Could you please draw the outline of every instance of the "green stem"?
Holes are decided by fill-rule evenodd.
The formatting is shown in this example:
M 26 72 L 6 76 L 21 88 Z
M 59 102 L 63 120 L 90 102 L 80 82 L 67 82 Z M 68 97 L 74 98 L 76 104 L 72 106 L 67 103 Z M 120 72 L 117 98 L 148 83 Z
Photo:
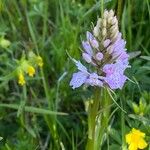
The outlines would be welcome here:
M 93 104 L 90 104 L 89 109 L 88 123 L 89 127 L 88 136 L 88 140 L 86 148 L 86 150 L 101 150 L 101 148 L 103 141 L 102 142 L 105 131 L 107 133 L 108 124 L 110 115 L 110 110 L 111 100 L 110 96 L 107 91 L 106 89 L 101 89 L 101 92 L 98 87 L 97 89 L 96 87 L 94 98 Z M 99 109 L 99 105 L 101 110 L 102 108 L 103 112 L 99 114 L 98 113 Z M 98 126 L 97 127 L 97 128 L 94 127 Z
M 49 108 L 50 106 L 52 110 L 51 98 L 50 100 L 49 89 L 48 91 L 49 88 L 46 82 L 46 79 L 44 73 L 43 68 L 41 68 L 41 72 L 42 80 L 44 88 L 46 98 L 49 105 Z
M 131 49 L 132 41 L 132 16 L 131 11 L 132 1 L 128 0 L 128 16 L 130 16 L 126 18 L 128 18 L 128 35 L 129 39 L 128 44 L 129 42 L 129 49 Z
M 24 116 L 25 118 L 24 114 L 25 116 L 24 110 L 27 99 L 27 94 L 26 85 L 23 86 L 23 91 L 21 100 L 20 105 L 18 109 L 17 116 L 20 117 L 20 121 L 22 126 L 25 127 L 25 121 Z
M 48 0 L 45 0 L 44 7 L 45 7 L 44 12 L 43 23 L 43 27 L 42 40 L 42 46 L 44 47 L 45 40 L 47 31 L 47 27 L 48 13 Z
M 101 9 L 101 18 L 103 16 L 104 8 L 104 0 L 101 0 L 101 4 L 100 7 L 101 5 L 100 11 Z
M 97 88 L 96 87 L 93 101 L 93 104 L 90 104 L 89 109 L 88 124 L 89 127 L 88 132 L 88 139 L 86 149 L 89 150 L 95 150 L 95 130 L 96 122 L 96 118 L 98 111 L 100 100 L 100 90 L 101 89 Z
M 27 100 L 27 92 L 26 85 L 24 85 L 23 88 L 23 98 L 26 103 Z
M 124 137 L 125 133 L 125 115 L 123 111 L 121 111 L 121 124 L 122 138 L 122 150 L 125 150 L 126 148 L 125 135 Z M 121 104 L 121 107 L 124 108 L 124 98 L 120 100 Z
M 118 4 L 117 13 L 118 20 L 120 20 L 122 12 L 123 6 L 123 0 L 118 0 Z
M 101 150 L 102 145 L 103 141 L 103 137 L 106 131 L 107 134 L 108 123 L 109 121 L 110 111 L 111 99 L 106 89 L 104 89 L 100 92 L 103 92 L 100 94 L 102 94 L 101 98 L 102 98 L 101 108 L 104 110 L 101 115 L 100 118 L 100 124 L 98 126 L 97 132 L 98 134 L 96 146 L 96 150 Z

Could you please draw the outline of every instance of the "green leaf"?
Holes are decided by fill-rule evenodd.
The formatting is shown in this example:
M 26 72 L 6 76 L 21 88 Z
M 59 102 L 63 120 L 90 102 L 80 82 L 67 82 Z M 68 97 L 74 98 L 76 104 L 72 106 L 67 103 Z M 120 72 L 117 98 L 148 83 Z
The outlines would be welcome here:
M 131 114 L 127 115 L 131 118 L 139 121 L 145 125 L 150 126 L 150 120 L 142 116 Z
M 148 70 L 150 70 L 150 66 L 144 66 L 141 68 Z
M 117 102 L 113 97 L 111 93 L 112 92 L 110 88 L 109 90 L 107 87 L 107 91 L 113 101 L 117 106 L 119 109 L 125 113 L 127 113 Z
M 150 56 L 141 56 L 140 58 L 150 61 Z
M 116 130 L 111 128 L 109 131 L 109 134 L 113 140 L 114 139 L 118 144 L 120 144 L 122 143 L 121 139 L 120 132 Z
M 121 150 L 121 146 L 120 146 L 116 144 L 112 144 L 111 146 L 110 144 L 109 150 Z
M 24 109 L 24 111 L 34 113 L 40 114 L 53 115 L 69 115 L 67 113 L 61 112 L 56 112 L 48 110 L 43 108 L 39 108 L 30 106 L 25 106 Z M 15 104 L 8 104 L 0 103 L 0 107 L 10 108 L 13 109 L 18 110 L 20 106 L 21 105 Z
M 35 138 L 36 138 L 36 134 L 34 130 L 28 125 L 25 126 L 25 127 L 28 132 Z
M 0 77 L 0 81 L 4 81 L 9 80 L 15 77 L 16 73 L 16 70 L 7 75 L 3 77 Z
M 141 53 L 141 51 L 137 51 L 133 52 L 130 52 L 129 55 L 129 59 L 132 59 L 140 55 Z

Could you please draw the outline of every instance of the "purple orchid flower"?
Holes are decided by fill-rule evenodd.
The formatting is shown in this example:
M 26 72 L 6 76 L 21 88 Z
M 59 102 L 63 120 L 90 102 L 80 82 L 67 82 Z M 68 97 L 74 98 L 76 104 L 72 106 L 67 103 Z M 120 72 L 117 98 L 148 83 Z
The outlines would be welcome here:
M 103 78 L 99 76 L 95 73 L 91 73 L 91 75 L 87 70 L 87 68 L 83 65 L 82 65 L 80 61 L 78 61 L 74 60 L 75 63 L 79 71 L 76 73 L 74 73 L 70 82 L 70 87 L 71 85 L 73 89 L 77 88 L 84 84 L 93 86 L 97 86 L 101 87 L 103 86 L 103 82 L 101 81 Z
M 125 65 L 124 63 L 120 61 L 121 62 L 117 62 L 114 64 L 107 64 L 103 67 L 103 71 L 106 75 L 104 79 L 105 82 L 109 85 L 111 89 L 117 89 L 117 88 L 121 89 L 123 86 L 127 78 L 123 73 L 124 73 L 125 69 L 129 67 L 127 62 Z
M 101 81 L 103 78 L 99 76 L 95 73 L 91 73 L 88 77 L 85 83 L 88 85 L 102 87 L 103 86 L 103 82 Z
M 88 31 L 86 33 L 86 40 L 81 42 L 84 50 L 82 54 L 82 58 L 88 63 L 93 65 L 90 67 L 95 67 L 95 70 L 99 72 L 99 75 L 95 72 L 89 73 L 86 67 L 79 61 L 74 60 L 75 63 L 79 71 L 73 74 L 72 78 L 70 82 L 70 86 L 74 89 L 79 87 L 84 84 L 86 85 L 102 87 L 104 86 L 108 86 L 112 89 L 122 89 L 123 86 L 127 79 L 128 79 L 124 74 L 125 69 L 129 68 L 129 56 L 126 51 L 125 44 L 126 46 L 126 41 L 122 39 L 122 35 L 119 31 L 118 25 L 118 21 L 112 10 L 110 11 L 105 11 L 104 16 L 104 18 L 99 18 L 99 20 L 95 28 L 94 29 L 94 35 Z
M 107 75 L 104 79 L 104 81 L 108 84 L 111 89 L 119 89 L 117 88 L 122 89 L 123 86 L 127 78 L 126 76 L 117 72 L 113 73 L 115 74 Z

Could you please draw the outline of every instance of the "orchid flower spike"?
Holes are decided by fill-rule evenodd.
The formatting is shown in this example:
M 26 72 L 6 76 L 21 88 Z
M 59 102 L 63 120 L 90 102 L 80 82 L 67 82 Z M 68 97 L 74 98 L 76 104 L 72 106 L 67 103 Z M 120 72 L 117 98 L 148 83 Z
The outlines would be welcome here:
M 122 89 L 125 83 L 128 78 L 127 77 L 124 73 L 126 69 L 126 68 L 130 67 L 129 64 L 129 56 L 126 51 L 125 44 L 126 46 L 126 42 L 123 38 L 122 40 L 122 35 L 119 31 L 117 17 L 113 14 L 115 14 L 113 10 L 109 11 L 105 10 L 102 18 L 99 18 L 96 25 L 93 29 L 93 33 L 92 33 L 88 31 L 86 33 L 86 40 L 82 41 L 82 45 L 83 49 L 82 56 L 83 60 L 89 65 L 93 67 L 91 71 L 86 68 L 81 62 L 74 59 L 75 64 L 78 68 L 78 72 L 74 73 L 70 82 L 70 86 L 74 89 L 79 87 L 82 85 L 94 86 L 103 87 L 108 87 L 112 89 L 112 90 L 117 89 Z

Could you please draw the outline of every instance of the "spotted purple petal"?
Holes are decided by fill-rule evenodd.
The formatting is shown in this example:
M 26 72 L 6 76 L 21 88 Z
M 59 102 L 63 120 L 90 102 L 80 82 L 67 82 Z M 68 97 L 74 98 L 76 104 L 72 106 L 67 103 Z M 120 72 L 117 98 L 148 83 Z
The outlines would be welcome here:
M 117 52 L 119 56 L 121 52 L 124 51 L 125 51 L 125 41 L 123 40 L 121 40 L 116 42 L 112 45 L 113 51 L 113 53 Z
M 103 82 L 99 79 L 99 76 L 95 73 L 91 73 L 85 83 L 88 85 L 95 86 L 103 87 L 101 86 L 103 86 Z
M 115 72 L 119 72 L 117 73 L 124 74 L 122 73 L 126 70 L 125 69 L 130 67 L 129 64 L 128 59 L 123 59 L 125 60 L 117 60 L 116 63 L 112 64 L 108 64 L 104 65 L 103 69 L 102 70 L 105 74 L 106 72 L 106 76 L 109 75 L 113 74 Z
M 73 89 L 80 87 L 83 83 L 84 84 L 88 76 L 89 75 L 83 72 L 79 71 L 79 72 L 73 74 L 72 78 L 70 82 L 70 87 L 71 85 Z
M 106 76 L 113 74 L 115 72 L 115 68 L 116 69 L 114 64 L 107 64 L 102 68 L 104 69 L 102 69 L 105 74 L 106 72 Z
M 116 72 L 116 73 L 113 74 L 109 76 L 106 76 L 104 79 L 104 81 L 108 84 L 111 89 L 119 89 L 117 88 L 122 89 L 123 86 L 127 78 L 125 75 L 121 74 Z
M 119 58 L 122 54 L 125 56 L 125 49 L 126 51 L 125 46 L 126 42 L 122 39 L 121 38 L 121 33 L 119 33 L 117 39 L 111 46 L 112 53 L 110 54 L 112 54 L 112 58 L 115 59 Z
M 124 61 L 128 60 L 129 56 L 126 52 L 127 51 L 122 51 L 122 52 L 118 57 L 116 61 L 123 61 L 126 60 Z

